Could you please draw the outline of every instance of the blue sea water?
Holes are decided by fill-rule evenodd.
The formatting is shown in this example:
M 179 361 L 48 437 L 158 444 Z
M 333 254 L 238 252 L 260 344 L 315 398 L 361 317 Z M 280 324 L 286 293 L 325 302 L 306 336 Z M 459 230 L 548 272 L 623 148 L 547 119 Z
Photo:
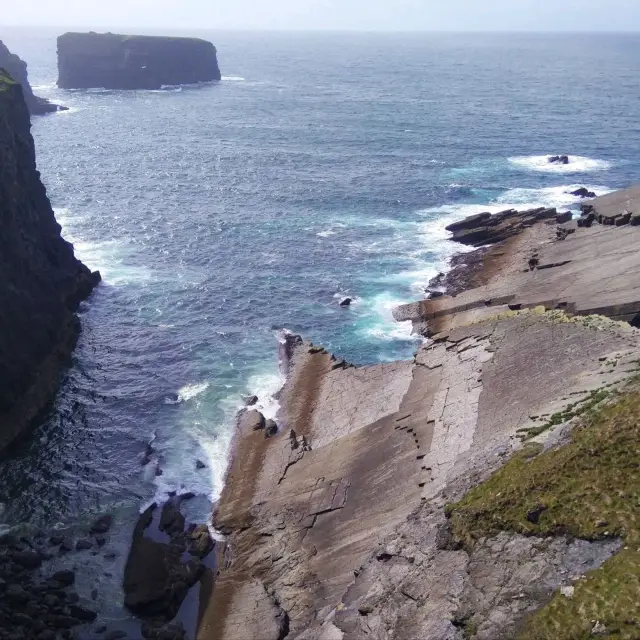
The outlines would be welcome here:
M 28 62 L 35 93 L 69 106 L 70 111 L 33 120 L 39 167 L 66 237 L 89 268 L 101 270 L 105 281 L 81 308 L 83 334 L 51 415 L 0 467 L 1 522 L 51 524 L 107 509 L 136 507 L 180 487 L 198 494 L 195 517 L 206 519 L 220 491 L 234 415 L 244 393 L 258 393 L 268 413 L 278 407 L 268 396 L 281 384 L 276 357 L 276 332 L 285 326 L 359 364 L 412 356 L 416 343 L 407 326 L 394 323 L 390 313 L 395 304 L 416 299 L 457 248 L 446 241 L 445 225 L 454 220 L 479 211 L 542 205 L 575 206 L 570 187 L 587 186 L 599 193 L 633 183 L 640 175 L 639 106 L 640 35 L 198 33 L 217 44 L 224 79 L 217 84 L 134 92 L 57 90 L 54 31 L 0 29 L 0 38 Z M 573 156 L 569 166 L 549 166 L 545 156 L 562 152 Z M 336 302 L 344 295 L 357 297 L 351 309 L 340 308 Z M 148 442 L 155 449 L 150 464 L 141 465 Z M 195 469 L 198 458 L 208 467 Z

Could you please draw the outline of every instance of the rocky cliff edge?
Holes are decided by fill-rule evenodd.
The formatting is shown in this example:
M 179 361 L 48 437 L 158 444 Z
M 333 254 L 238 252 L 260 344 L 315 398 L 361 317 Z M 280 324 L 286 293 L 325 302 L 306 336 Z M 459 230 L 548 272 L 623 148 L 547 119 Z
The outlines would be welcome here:
M 19 57 L 15 54 L 11 53 L 4 43 L 0 39 L 0 68 L 4 68 L 12 78 L 22 86 L 24 99 L 31 115 L 41 115 L 66 109 L 64 107 L 54 104 L 43 98 L 35 96 L 29 83 L 27 69 L 27 64 Z
M 80 325 L 75 312 L 81 300 L 87 297 L 100 279 L 99 272 L 92 273 L 74 257 L 73 246 L 63 239 L 37 168 L 29 114 L 21 86 L 4 70 L 0 70 L 0 448 L 5 447 L 29 427 L 41 411 L 52 401 L 57 389 L 61 370 L 68 361 L 77 339 Z
M 640 270 L 637 227 L 558 225 L 554 211 L 522 214 L 523 225 L 513 234 L 514 213 L 509 213 L 508 234 L 482 255 L 465 292 L 403 307 L 397 314 L 431 336 L 409 361 L 355 367 L 298 338 L 288 338 L 288 379 L 282 392 L 277 431 L 250 407 L 239 415 L 231 462 L 214 522 L 228 537 L 219 548 L 219 574 L 212 593 L 201 599 L 198 639 L 329 640 L 565 639 L 594 637 L 637 638 L 640 627 L 638 529 L 634 513 L 640 498 L 640 455 L 638 451 L 640 332 L 634 328 Z

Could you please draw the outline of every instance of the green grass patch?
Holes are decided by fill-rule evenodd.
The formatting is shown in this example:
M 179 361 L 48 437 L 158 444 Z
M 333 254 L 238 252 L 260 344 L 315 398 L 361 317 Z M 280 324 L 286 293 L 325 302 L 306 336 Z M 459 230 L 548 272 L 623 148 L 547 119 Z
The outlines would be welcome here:
M 607 638 L 640 639 L 640 392 L 634 391 L 618 395 L 614 402 L 583 414 L 582 423 L 574 428 L 571 441 L 562 447 L 541 453 L 527 445 L 484 483 L 470 490 L 461 501 L 447 507 L 455 537 L 469 548 L 481 537 L 493 535 L 503 530 L 538 536 L 568 535 L 589 540 L 596 540 L 614 536 L 622 538 L 625 548 L 601 567 L 575 583 L 575 591 L 572 599 L 557 594 L 550 603 L 528 618 L 519 636 L 523 640 L 567 640 L 592 638 L 593 619 L 605 625 Z
M 16 83 L 6 70 L 0 66 L 0 91 L 5 91 L 11 86 L 16 84 Z
M 562 411 L 552 414 L 547 422 L 536 427 L 518 429 L 518 437 L 522 440 L 529 440 L 557 425 L 565 423 L 577 416 L 582 415 L 590 411 L 599 404 L 610 396 L 613 392 L 603 389 L 592 390 L 587 397 L 574 403 L 570 404 Z

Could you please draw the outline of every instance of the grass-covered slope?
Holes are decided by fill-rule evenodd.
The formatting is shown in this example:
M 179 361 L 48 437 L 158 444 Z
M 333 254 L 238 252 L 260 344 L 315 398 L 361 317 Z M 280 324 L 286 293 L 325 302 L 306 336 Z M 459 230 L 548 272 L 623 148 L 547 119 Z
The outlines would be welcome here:
M 506 530 L 531 535 L 543 536 L 566 535 L 589 540 L 595 540 L 616 536 L 623 540 L 621 551 L 597 569 L 576 582 L 573 597 L 557 593 L 551 602 L 526 620 L 517 637 L 523 640 L 574 640 L 601 637 L 624 639 L 640 639 L 640 391 L 634 390 L 617 395 L 606 407 L 584 414 L 582 424 L 575 428 L 568 444 L 542 453 L 533 445 L 528 445 L 484 483 L 469 491 L 461 501 L 447 507 L 455 537 L 469 547 L 479 538 Z

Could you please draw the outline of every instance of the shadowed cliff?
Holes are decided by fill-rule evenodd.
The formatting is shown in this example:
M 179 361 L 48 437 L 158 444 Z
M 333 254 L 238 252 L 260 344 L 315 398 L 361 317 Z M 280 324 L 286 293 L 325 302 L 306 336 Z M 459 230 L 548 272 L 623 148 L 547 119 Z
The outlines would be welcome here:
M 0 39 L 0 67 L 6 70 L 12 78 L 22 86 L 24 99 L 31 115 L 40 115 L 66 109 L 50 102 L 46 99 L 35 96 L 28 81 L 27 64 L 19 57 L 15 54 L 11 53 L 4 43 Z
M 22 89 L 4 70 L 0 70 L 0 450 L 24 431 L 55 396 L 60 373 L 76 343 L 79 327 L 75 312 L 80 301 L 88 296 L 101 277 L 98 273 L 92 273 L 74 257 L 73 247 L 61 237 L 61 228 L 56 221 L 36 164 L 34 142 L 30 132 L 30 120 Z
M 58 86 L 62 88 L 92 88 L 101 87 L 109 89 L 159 89 L 166 85 L 190 84 L 220 80 L 221 76 L 218 65 L 216 49 L 210 42 L 195 38 L 188 38 L 122 35 L 109 33 L 101 34 L 91 33 L 66 33 L 58 38 L 58 65 L 59 71 Z

